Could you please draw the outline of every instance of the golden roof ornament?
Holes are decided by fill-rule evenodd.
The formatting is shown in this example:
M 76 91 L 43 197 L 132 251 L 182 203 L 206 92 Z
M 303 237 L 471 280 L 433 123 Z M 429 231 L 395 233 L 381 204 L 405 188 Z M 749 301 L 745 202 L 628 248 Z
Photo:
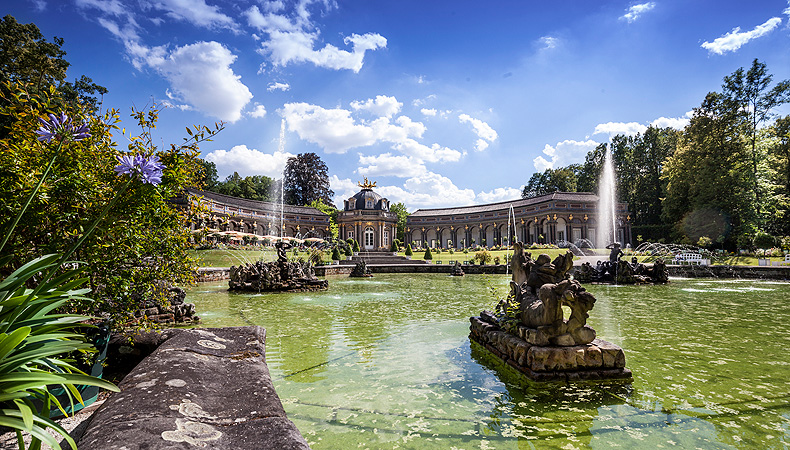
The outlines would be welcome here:
M 358 182 L 358 186 L 363 189 L 371 189 L 377 187 L 376 182 L 370 183 L 367 178 L 366 176 L 364 179 L 364 183 L 362 183 Z

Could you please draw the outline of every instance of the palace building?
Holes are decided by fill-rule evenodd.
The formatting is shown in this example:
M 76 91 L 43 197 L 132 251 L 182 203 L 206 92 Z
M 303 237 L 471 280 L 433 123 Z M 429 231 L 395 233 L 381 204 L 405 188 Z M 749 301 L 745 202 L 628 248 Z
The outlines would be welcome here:
M 362 190 L 350 198 L 344 201 L 343 211 L 338 211 L 339 238 L 344 239 L 354 238 L 359 244 L 362 250 L 373 251 L 389 251 L 392 241 L 396 237 L 397 215 L 389 210 L 390 202 L 372 190 L 377 186 L 375 182 L 371 183 L 365 178 L 363 183 L 357 183 Z
M 205 206 L 209 214 L 202 223 L 192 223 L 190 227 L 194 230 L 206 227 L 211 231 L 220 232 L 233 232 L 259 236 L 269 236 L 303 238 L 327 238 L 331 236 L 329 216 L 315 208 L 287 205 L 276 203 L 244 199 L 211 192 L 188 188 L 184 199 L 179 201 L 197 201 Z
M 436 209 L 420 209 L 409 215 L 405 232 L 405 241 L 419 247 L 428 246 L 432 248 L 466 248 L 474 246 L 508 245 L 508 226 L 513 237 L 525 243 L 554 244 L 564 241 L 575 243 L 586 238 L 593 247 L 597 246 L 596 237 L 598 206 L 598 196 L 591 193 L 556 192 L 532 198 L 474 206 Z M 630 217 L 627 203 L 618 203 L 616 209 L 616 240 L 624 246 L 631 243 Z

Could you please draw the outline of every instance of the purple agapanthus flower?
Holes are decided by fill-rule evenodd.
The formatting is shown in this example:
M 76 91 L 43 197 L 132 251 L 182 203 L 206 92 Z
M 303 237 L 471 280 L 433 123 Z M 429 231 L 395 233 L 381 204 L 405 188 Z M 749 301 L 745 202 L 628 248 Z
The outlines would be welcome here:
M 49 142 L 54 139 L 60 141 L 80 141 L 90 136 L 89 127 L 84 123 L 77 126 L 65 112 L 61 112 L 60 115 L 48 114 L 49 120 L 38 118 L 41 126 L 36 132 L 39 141 L 45 142 Z
M 116 173 L 120 175 L 125 174 L 131 175 L 138 174 L 144 183 L 149 183 L 156 186 L 161 183 L 162 172 L 165 167 L 159 160 L 157 156 L 153 156 L 147 157 L 139 155 L 133 157 L 129 155 L 125 155 L 116 157 L 119 163 L 115 168 Z

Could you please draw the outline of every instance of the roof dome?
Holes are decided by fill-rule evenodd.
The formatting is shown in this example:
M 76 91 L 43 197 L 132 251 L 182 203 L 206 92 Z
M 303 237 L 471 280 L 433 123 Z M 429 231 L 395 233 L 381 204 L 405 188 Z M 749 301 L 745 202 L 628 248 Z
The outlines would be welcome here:
M 381 210 L 388 211 L 389 209 L 386 200 L 381 196 L 370 189 L 363 189 L 352 197 L 349 201 L 350 203 L 346 209 L 370 210 Z
M 376 187 L 376 182 L 370 183 L 366 177 L 364 183 L 358 183 L 358 186 L 363 189 L 345 202 L 345 211 L 354 210 L 370 210 L 389 211 L 389 203 L 387 199 L 382 197 L 378 193 L 373 192 L 372 188 Z

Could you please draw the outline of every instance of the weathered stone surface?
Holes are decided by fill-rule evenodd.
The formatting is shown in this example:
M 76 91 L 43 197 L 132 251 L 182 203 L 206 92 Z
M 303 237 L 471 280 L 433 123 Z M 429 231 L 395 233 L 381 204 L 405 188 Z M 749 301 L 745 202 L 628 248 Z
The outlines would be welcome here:
M 110 396 L 96 413 L 79 443 L 81 450 L 142 449 L 191 449 L 196 447 L 228 449 L 305 449 L 309 446 L 294 425 L 287 418 L 281 403 L 275 392 L 265 361 L 264 329 L 260 327 L 235 327 L 237 328 L 180 330 L 160 345 L 158 349 L 135 368 L 120 384 L 121 392 Z
M 623 350 L 618 346 L 607 341 L 597 339 L 592 343 L 602 351 L 603 367 L 606 368 L 625 368 L 625 356 Z
M 479 318 L 473 317 L 470 321 L 470 339 L 480 344 L 504 362 L 520 371 L 535 381 L 574 381 L 631 378 L 631 372 L 625 368 L 625 355 L 621 348 L 609 342 L 597 339 L 591 344 L 563 346 L 553 345 L 535 345 L 519 337 L 515 333 L 535 336 L 539 334 L 538 330 L 521 327 L 517 327 L 510 333 L 504 331 L 495 326 L 485 322 Z

